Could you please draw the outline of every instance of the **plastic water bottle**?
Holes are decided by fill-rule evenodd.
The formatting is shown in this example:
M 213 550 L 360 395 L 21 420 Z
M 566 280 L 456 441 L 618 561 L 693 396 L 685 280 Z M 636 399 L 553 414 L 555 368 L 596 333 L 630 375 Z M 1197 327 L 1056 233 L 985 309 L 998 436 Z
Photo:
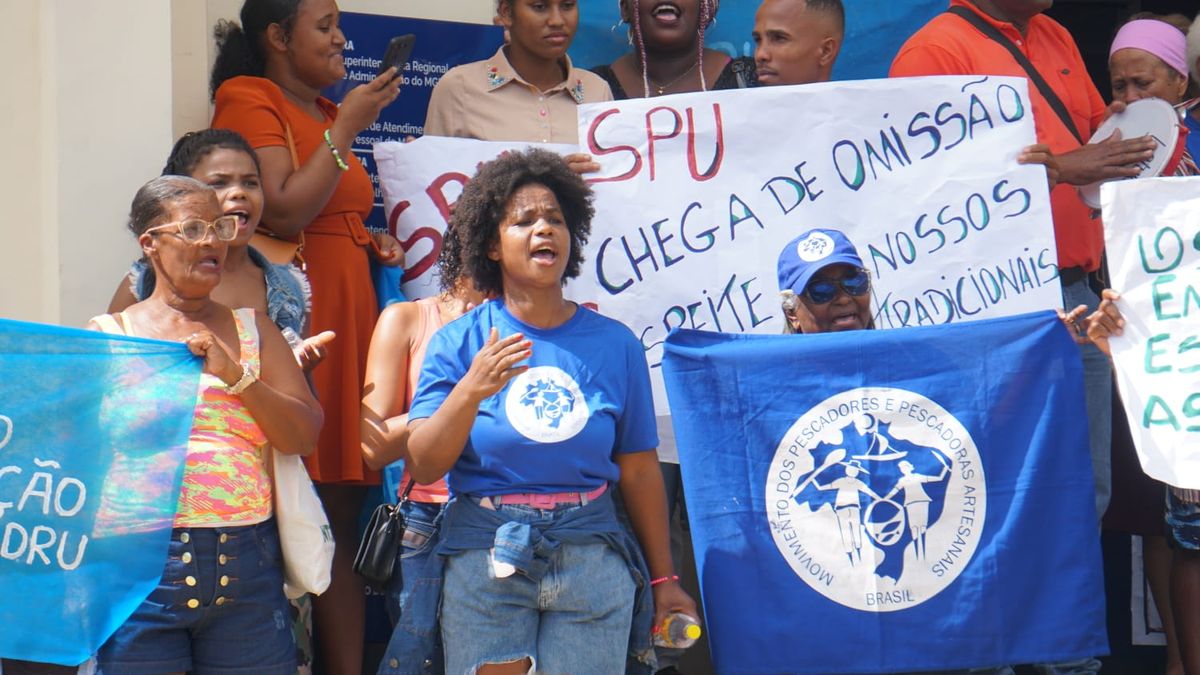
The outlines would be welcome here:
M 685 649 L 691 647 L 701 636 L 702 630 L 698 619 L 680 612 L 672 612 L 665 617 L 653 639 L 655 645 L 668 648 L 679 649 Z

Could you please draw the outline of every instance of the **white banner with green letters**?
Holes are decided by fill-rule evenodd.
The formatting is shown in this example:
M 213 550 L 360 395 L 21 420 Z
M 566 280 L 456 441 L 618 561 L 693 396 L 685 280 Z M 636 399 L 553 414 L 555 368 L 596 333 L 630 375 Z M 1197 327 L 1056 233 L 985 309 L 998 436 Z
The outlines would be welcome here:
M 1157 178 L 1106 184 L 1101 193 L 1112 286 L 1122 294 L 1117 304 L 1126 321 L 1123 334 L 1110 340 L 1120 393 L 1141 464 L 1147 475 L 1176 487 L 1200 489 L 1200 178 Z

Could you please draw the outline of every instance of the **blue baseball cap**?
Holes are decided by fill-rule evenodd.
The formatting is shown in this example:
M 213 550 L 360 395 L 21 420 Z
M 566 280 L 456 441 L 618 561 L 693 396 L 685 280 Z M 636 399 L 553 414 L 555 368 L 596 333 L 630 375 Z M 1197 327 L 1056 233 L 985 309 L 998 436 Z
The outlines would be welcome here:
M 798 295 L 802 294 L 808 282 L 817 271 L 829 265 L 841 263 L 849 264 L 860 268 L 865 267 L 855 247 L 841 231 L 830 229 L 812 229 L 802 234 L 788 243 L 779 254 L 777 269 L 778 284 L 781 291 L 790 290 Z

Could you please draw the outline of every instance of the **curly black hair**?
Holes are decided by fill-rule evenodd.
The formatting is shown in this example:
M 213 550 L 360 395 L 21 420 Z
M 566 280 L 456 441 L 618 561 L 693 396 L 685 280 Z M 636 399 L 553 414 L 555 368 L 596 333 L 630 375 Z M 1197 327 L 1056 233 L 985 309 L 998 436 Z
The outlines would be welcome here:
M 524 151 L 512 151 L 482 165 L 464 188 L 444 237 L 438 263 L 442 287 L 449 291 L 461 277 L 471 278 L 478 290 L 486 296 L 503 294 L 503 287 L 499 263 L 487 257 L 499 239 L 499 227 L 512 197 L 521 187 L 538 183 L 553 192 L 559 203 L 570 234 L 570 251 L 562 283 L 579 275 L 583 261 L 583 249 L 587 242 L 594 213 L 592 190 L 579 175 L 570 169 L 563 158 L 549 151 L 532 148 Z
M 266 63 L 262 42 L 263 36 L 269 26 L 274 23 L 281 26 L 286 37 L 290 35 L 300 4 L 301 0 L 245 0 L 240 13 L 241 24 L 223 19 L 214 27 L 213 34 L 217 44 L 217 54 L 210 77 L 210 97 L 215 98 L 216 91 L 225 80 L 242 75 L 263 76 Z
M 199 164 L 210 154 L 216 150 L 221 149 L 240 151 L 250 156 L 260 174 L 261 170 L 256 152 L 239 133 L 226 129 L 205 129 L 186 133 L 175 143 L 162 171 L 162 175 L 177 175 L 190 176 Z

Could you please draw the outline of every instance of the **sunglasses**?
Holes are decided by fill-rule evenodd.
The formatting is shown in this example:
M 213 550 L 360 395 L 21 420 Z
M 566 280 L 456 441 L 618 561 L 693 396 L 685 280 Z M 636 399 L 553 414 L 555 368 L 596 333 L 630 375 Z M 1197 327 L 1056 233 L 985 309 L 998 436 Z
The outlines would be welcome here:
M 839 289 L 851 297 L 861 297 L 870 291 L 870 275 L 865 269 L 856 269 L 839 279 L 814 279 L 808 283 L 803 293 L 812 303 L 819 305 L 829 303 L 837 297 Z
M 211 222 L 200 219 L 190 219 L 149 228 L 144 232 L 149 233 L 170 228 L 175 229 L 179 236 L 187 242 L 193 244 L 201 242 L 211 228 L 218 240 L 225 241 L 231 241 L 237 236 L 238 218 L 234 216 L 222 216 Z

